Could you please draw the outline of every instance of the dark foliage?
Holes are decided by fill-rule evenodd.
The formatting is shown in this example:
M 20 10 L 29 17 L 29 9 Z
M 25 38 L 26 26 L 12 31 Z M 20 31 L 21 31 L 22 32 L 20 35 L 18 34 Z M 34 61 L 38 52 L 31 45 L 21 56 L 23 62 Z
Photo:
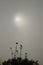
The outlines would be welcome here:
M 26 59 L 16 58 L 18 59 L 9 59 L 8 61 L 4 61 L 3 64 L 4 65 L 39 65 L 38 62 L 39 61 L 35 61 Z

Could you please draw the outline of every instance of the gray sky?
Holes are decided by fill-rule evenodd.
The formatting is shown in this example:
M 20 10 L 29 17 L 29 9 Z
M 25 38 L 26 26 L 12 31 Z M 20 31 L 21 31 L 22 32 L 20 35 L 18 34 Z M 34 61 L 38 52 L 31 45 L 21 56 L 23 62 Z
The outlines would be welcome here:
M 24 51 L 23 56 L 24 58 L 24 54 L 27 49 L 28 53 L 28 58 L 30 59 L 34 58 L 33 59 L 37 60 L 38 59 L 40 63 L 40 65 L 43 65 L 43 0 L 0 0 L 0 58 L 7 59 L 11 57 L 10 52 L 10 51 L 9 47 L 13 47 L 13 52 L 15 48 L 15 44 L 17 40 L 19 43 L 19 45 L 22 41 L 23 43 L 23 53 Z M 26 27 L 25 25 L 22 29 L 18 29 L 13 21 L 14 16 L 16 15 L 19 14 L 23 15 L 26 23 Z

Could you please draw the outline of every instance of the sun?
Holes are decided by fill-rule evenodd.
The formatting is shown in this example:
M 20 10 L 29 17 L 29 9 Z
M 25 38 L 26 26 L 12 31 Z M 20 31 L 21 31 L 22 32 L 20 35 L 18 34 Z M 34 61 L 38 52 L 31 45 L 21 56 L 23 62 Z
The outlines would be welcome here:
M 15 16 L 14 21 L 16 25 L 17 26 L 21 26 L 22 21 L 22 17 L 20 16 Z
M 23 29 L 24 28 L 26 24 L 26 20 L 25 16 L 21 15 L 15 15 L 13 19 L 13 21 L 16 27 L 20 28 L 18 29 Z
M 18 16 L 16 16 L 15 21 L 18 25 L 21 21 L 21 18 Z

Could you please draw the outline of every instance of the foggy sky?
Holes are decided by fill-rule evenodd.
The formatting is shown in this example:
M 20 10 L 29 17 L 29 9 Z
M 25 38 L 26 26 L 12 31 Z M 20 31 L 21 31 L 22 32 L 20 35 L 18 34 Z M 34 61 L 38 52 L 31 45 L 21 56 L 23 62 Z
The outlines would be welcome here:
M 28 58 L 30 59 L 34 58 L 32 59 L 39 60 L 40 64 L 41 65 L 43 65 L 43 0 L 0 0 L 0 60 L 1 58 L 5 60 L 6 59 L 10 58 L 11 56 L 10 52 L 11 54 L 11 52 L 9 48 L 10 47 L 12 47 L 14 52 L 15 48 L 15 44 L 17 40 L 19 43 L 19 44 L 23 42 L 23 49 L 22 53 L 23 51 L 22 55 L 23 53 L 22 57 L 24 57 L 24 54 L 26 50 L 28 53 Z M 13 18 L 16 14 L 20 14 L 19 13 L 23 15 L 24 15 L 26 22 L 27 23 L 23 30 L 22 29 L 18 29 L 15 25 L 14 21 L 13 23 Z

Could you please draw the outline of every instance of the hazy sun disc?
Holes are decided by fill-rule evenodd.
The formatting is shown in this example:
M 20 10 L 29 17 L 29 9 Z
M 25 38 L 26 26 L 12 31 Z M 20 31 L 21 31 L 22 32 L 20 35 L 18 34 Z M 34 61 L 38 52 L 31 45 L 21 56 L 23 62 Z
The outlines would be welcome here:
M 15 16 L 14 19 L 14 23 L 17 25 L 15 26 L 21 27 L 23 22 L 23 20 L 21 16 Z
M 18 15 L 14 16 L 14 20 L 13 18 L 14 23 L 16 26 L 17 27 L 20 29 L 23 29 L 24 28 L 26 24 L 26 20 L 25 16 L 21 15 Z
M 20 24 L 21 20 L 22 19 L 18 16 L 16 16 L 15 20 L 16 24 Z

